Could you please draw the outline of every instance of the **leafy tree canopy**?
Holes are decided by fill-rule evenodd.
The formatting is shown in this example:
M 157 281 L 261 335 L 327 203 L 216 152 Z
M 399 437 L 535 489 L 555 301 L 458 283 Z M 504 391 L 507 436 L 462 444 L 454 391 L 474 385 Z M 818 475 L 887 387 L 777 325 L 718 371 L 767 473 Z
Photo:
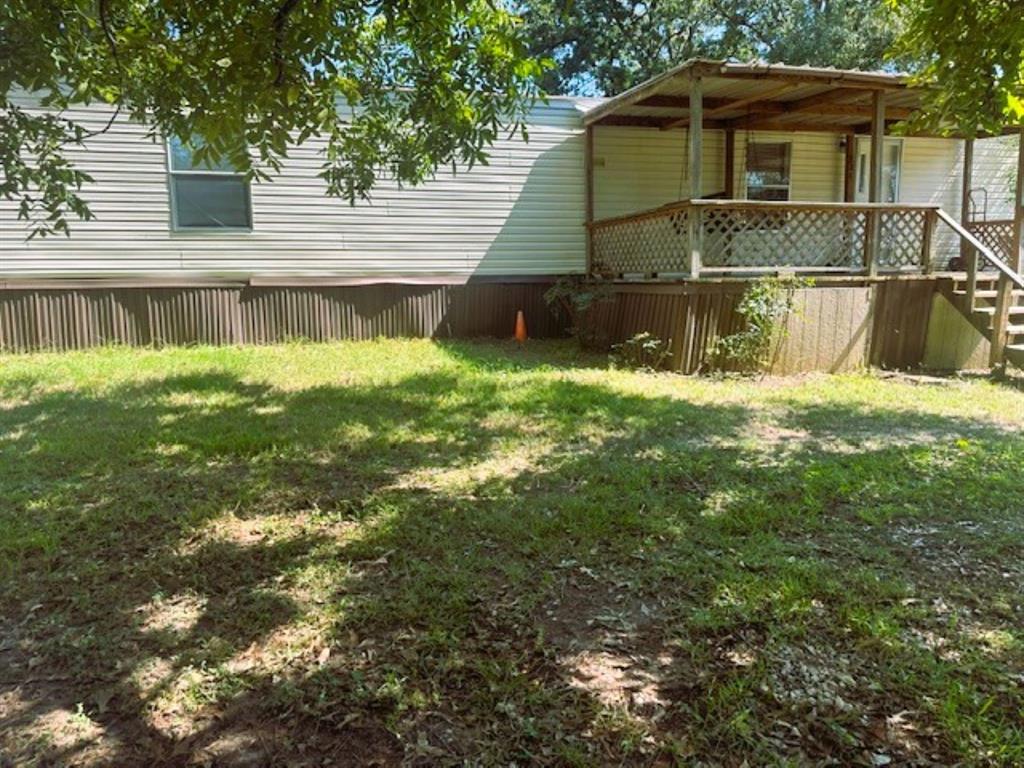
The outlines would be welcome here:
M 483 0 L 27 0 L 4 0 L 0 9 L 0 197 L 20 202 L 19 216 L 33 222 L 34 233 L 68 232 L 68 215 L 91 216 L 79 192 L 88 177 L 68 163 L 66 149 L 88 138 L 84 128 L 60 114 L 73 105 L 100 101 L 150 125 L 155 136 L 204 137 L 195 149 L 200 160 L 228 159 L 255 178 L 277 171 L 293 137 L 325 136 L 324 176 L 330 193 L 351 199 L 367 195 L 380 175 L 406 183 L 422 182 L 444 164 L 486 162 L 486 149 L 503 129 L 521 129 L 518 120 L 535 96 L 540 64 L 528 56 L 517 17 L 500 3 Z M 18 107 L 13 97 L 20 88 L 41 94 L 52 111 L 44 115 Z M 339 117 L 338 104 L 351 106 L 349 117 Z
M 930 91 L 927 118 L 932 123 L 954 125 L 970 135 L 979 130 L 995 132 L 1007 122 L 1024 122 L 1024 2 L 1020 0 L 889 0 L 894 9 L 901 12 L 906 20 L 906 31 L 898 42 L 897 51 L 919 59 L 924 63 L 918 78 L 923 82 L 937 86 Z
M 528 3 L 524 15 L 534 55 L 552 57 L 558 65 L 545 76 L 544 85 L 549 92 L 615 94 L 694 56 L 743 59 L 760 58 L 788 63 L 871 69 L 882 67 L 886 51 L 897 32 L 897 17 L 889 12 L 885 0 L 537 0 Z

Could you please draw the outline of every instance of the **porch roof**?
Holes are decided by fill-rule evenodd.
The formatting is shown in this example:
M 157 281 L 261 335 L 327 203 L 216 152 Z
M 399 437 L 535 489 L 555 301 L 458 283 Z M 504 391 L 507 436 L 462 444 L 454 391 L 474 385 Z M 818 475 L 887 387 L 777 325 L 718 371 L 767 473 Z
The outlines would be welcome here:
M 876 71 L 872 72 L 757 62 L 741 63 L 720 60 L 692 59 L 593 107 L 584 114 L 585 125 L 641 126 L 665 129 L 689 126 L 689 90 L 692 77 L 702 78 L 704 129 L 719 129 L 791 131 L 817 131 L 835 133 L 869 133 L 871 125 L 873 95 L 884 91 L 886 122 L 892 124 L 908 119 L 921 108 L 923 87 L 911 85 L 907 74 Z

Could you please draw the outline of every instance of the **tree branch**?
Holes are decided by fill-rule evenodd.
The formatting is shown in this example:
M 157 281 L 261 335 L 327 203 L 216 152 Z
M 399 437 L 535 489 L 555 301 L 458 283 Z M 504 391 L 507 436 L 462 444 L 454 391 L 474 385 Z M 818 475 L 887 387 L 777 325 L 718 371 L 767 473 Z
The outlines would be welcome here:
M 285 24 L 288 17 L 297 6 L 301 0 L 286 0 L 278 9 L 273 19 L 274 39 L 274 59 L 276 71 L 274 86 L 279 87 L 285 83 L 285 65 L 283 52 L 284 44 Z

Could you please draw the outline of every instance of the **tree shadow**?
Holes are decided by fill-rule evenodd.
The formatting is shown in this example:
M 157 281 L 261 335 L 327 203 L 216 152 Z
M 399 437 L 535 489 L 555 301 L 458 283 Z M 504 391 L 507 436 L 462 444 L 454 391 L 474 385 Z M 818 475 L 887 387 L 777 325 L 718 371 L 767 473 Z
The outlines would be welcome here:
M 506 363 L 487 347 L 444 344 L 455 366 L 384 382 L 284 390 L 219 369 L 92 390 L 35 393 L 29 382 L 15 382 L 19 398 L 0 414 L 0 484 L 6 505 L 0 551 L 11 565 L 0 598 L 4 609 L 0 730 L 20 735 L 81 704 L 97 735 L 47 744 L 0 739 L 13 758 L 105 764 L 438 764 L 467 761 L 555 764 L 648 764 L 717 758 L 723 765 L 788 759 L 860 761 L 870 749 L 905 758 L 965 751 L 921 698 L 937 694 L 955 666 L 891 626 L 933 629 L 931 605 L 899 602 L 928 596 L 965 604 L 942 570 L 908 565 L 898 527 L 979 519 L 1014 498 L 1007 468 L 1024 458 L 1022 437 L 971 419 L 910 412 L 900 408 L 787 401 L 763 431 L 756 403 L 692 401 L 683 387 L 675 396 L 641 394 L 588 380 L 534 375 L 552 367 L 573 370 L 574 358 Z M 968 693 L 945 707 L 998 724 L 1021 702 L 1011 694 L 984 707 Z M 974 673 L 956 680 L 985 694 L 1014 659 L 959 659 Z M 886 716 L 913 710 L 914 744 L 885 726 Z M 998 597 L 1020 587 L 1013 579 L 978 574 Z M 916 695 L 897 672 L 932 675 Z M 975 607 L 977 623 L 1002 632 L 1005 622 Z M 954 437 L 967 435 L 985 449 L 957 446 Z M 921 460 L 941 437 L 939 462 Z M 887 427 L 908 439 L 879 443 Z M 836 434 L 871 436 L 853 447 Z M 981 476 L 1000 478 L 981 495 Z M 794 737 L 793 718 L 808 724 Z M 876 691 L 861 678 L 890 685 Z

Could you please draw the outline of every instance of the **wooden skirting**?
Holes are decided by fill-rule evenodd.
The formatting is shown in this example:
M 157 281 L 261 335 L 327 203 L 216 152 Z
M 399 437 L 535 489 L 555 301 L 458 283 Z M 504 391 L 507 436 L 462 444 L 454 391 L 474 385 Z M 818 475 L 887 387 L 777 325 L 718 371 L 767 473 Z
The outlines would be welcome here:
M 932 295 L 945 278 L 916 276 L 875 279 L 850 278 L 823 280 L 811 288 L 797 291 L 796 310 L 787 323 L 787 335 L 774 354 L 772 372 L 781 374 L 814 371 L 841 372 L 872 366 L 888 368 L 913 368 L 923 363 Z M 707 367 L 710 350 L 717 339 L 742 329 L 744 320 L 735 309 L 749 281 L 738 280 L 664 284 L 623 283 L 617 286 L 614 300 L 601 305 L 593 318 L 594 330 L 612 345 L 641 332 L 649 332 L 671 343 L 673 369 L 691 374 Z
M 365 285 L 325 285 L 297 278 L 284 285 L 215 281 L 146 284 L 137 282 L 35 281 L 30 284 L 10 282 L 0 287 L 0 350 L 15 351 L 78 349 L 104 345 L 264 344 L 299 339 L 319 341 L 384 337 L 508 337 L 513 333 L 517 309 L 525 311 L 530 335 L 539 338 L 563 335 L 563 328 L 547 308 L 542 295 L 551 282 L 532 280 L 442 282 L 438 284 L 384 283 Z

